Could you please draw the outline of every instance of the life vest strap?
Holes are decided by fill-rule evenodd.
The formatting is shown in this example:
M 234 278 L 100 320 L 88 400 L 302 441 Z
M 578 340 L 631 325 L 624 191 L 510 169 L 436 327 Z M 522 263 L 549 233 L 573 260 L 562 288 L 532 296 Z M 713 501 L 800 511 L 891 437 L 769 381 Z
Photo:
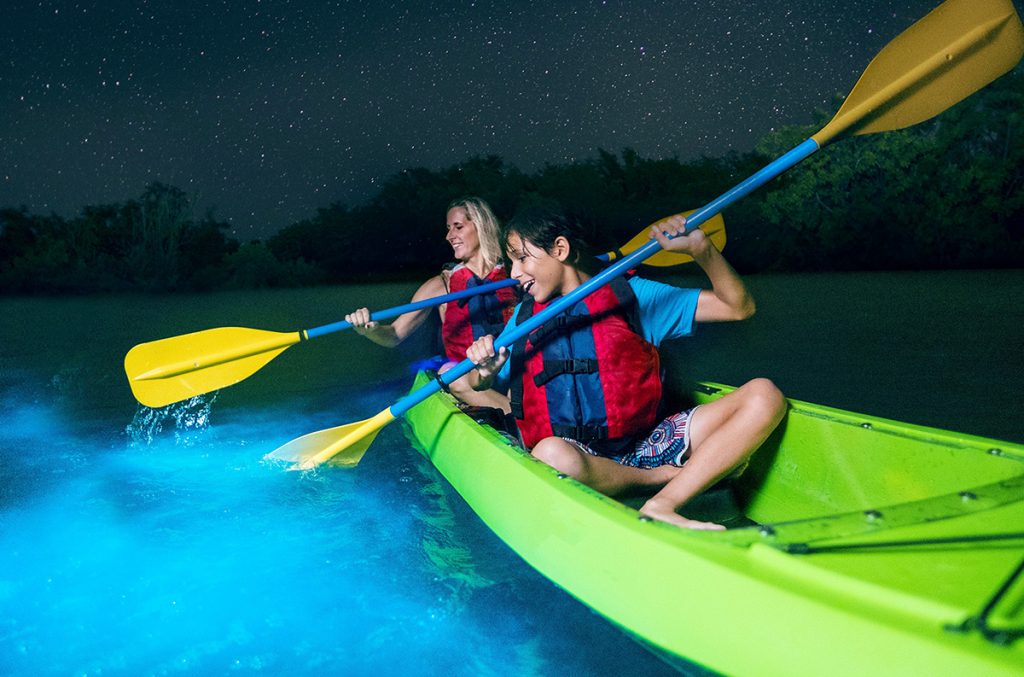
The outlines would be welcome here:
M 543 370 L 534 377 L 534 382 L 539 388 L 557 376 L 564 374 L 586 374 L 595 373 L 599 368 L 597 359 L 587 358 L 576 358 L 572 359 L 543 359 Z
M 544 343 L 547 337 L 553 333 L 560 333 L 570 326 L 571 318 L 566 315 L 559 315 L 545 323 L 531 333 L 529 337 L 530 342 L 534 345 L 539 345 Z
M 576 426 L 564 425 L 552 425 L 552 431 L 556 436 L 568 438 L 582 442 L 589 442 L 608 439 L 608 430 L 607 426 L 592 425 L 580 425 Z

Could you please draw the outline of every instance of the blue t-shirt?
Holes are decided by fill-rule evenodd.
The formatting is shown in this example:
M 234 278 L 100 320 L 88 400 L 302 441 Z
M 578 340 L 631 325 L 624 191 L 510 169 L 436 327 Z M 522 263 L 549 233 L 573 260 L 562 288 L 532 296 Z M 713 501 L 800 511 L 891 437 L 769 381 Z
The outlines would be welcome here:
M 679 338 L 692 335 L 694 330 L 695 316 L 700 289 L 681 288 L 650 280 L 634 277 L 628 281 L 637 299 L 641 326 L 644 338 L 657 347 L 666 339 Z M 493 387 L 500 392 L 506 391 L 510 380 L 511 360 L 507 360 L 497 376 Z M 516 307 L 504 331 L 514 329 L 521 304 Z

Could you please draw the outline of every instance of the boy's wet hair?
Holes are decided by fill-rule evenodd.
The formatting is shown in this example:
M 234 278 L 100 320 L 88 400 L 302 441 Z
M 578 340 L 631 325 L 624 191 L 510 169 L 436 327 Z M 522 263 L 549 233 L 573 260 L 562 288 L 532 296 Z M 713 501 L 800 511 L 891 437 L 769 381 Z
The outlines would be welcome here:
M 520 211 L 508 222 L 501 227 L 501 239 L 507 245 L 510 235 L 515 234 L 525 241 L 548 252 L 553 249 L 555 241 L 558 237 L 565 237 L 569 243 L 572 256 L 570 263 L 576 265 L 594 260 L 591 243 L 591 229 L 584 220 L 561 210 L 548 207 L 530 207 Z

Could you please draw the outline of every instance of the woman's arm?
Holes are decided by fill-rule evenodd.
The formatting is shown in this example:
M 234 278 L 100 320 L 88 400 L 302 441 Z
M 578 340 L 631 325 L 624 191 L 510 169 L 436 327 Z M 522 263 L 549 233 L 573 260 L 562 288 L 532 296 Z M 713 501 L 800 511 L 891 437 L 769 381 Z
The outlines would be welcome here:
M 370 311 L 366 308 L 361 308 L 345 316 L 345 320 L 350 323 L 357 333 L 382 346 L 390 348 L 398 345 L 416 330 L 428 317 L 433 308 L 424 308 L 399 315 L 391 324 L 381 324 L 370 320 Z M 443 280 L 439 274 L 429 279 L 417 289 L 410 301 L 414 302 L 443 295 L 448 292 Z

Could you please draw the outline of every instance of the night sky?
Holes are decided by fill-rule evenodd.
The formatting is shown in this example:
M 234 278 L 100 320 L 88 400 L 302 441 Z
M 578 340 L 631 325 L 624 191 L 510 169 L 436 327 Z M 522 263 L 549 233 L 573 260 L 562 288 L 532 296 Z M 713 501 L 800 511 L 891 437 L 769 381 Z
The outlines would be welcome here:
M 827 107 L 833 95 L 848 92 L 873 55 L 901 31 L 939 4 L 939 0 L 757 0 L 387 2 L 256 0 L 104 2 L 6 2 L 0 27 L 0 206 L 26 206 L 33 212 L 75 216 L 82 206 L 136 199 L 151 180 L 175 185 L 195 197 L 201 213 L 212 207 L 242 240 L 265 236 L 334 202 L 358 205 L 375 193 L 383 179 L 407 166 L 441 169 L 476 155 L 496 154 L 523 170 L 594 157 L 598 146 L 614 152 L 628 146 L 649 158 L 719 156 L 730 150 L 747 151 L 768 131 L 781 125 L 810 123 L 813 110 Z

